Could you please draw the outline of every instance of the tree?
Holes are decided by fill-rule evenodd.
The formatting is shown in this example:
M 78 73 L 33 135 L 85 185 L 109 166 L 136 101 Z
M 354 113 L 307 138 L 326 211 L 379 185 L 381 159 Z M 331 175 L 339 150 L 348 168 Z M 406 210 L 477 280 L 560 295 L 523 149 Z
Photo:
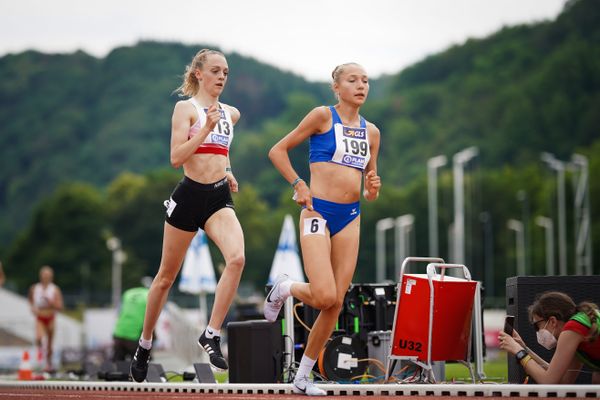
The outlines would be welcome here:
M 55 271 L 55 280 L 67 295 L 80 293 L 82 286 L 87 286 L 92 290 L 106 290 L 110 284 L 110 255 L 106 248 L 103 234 L 106 224 L 103 199 L 99 191 L 90 185 L 81 183 L 70 183 L 61 186 L 51 195 L 36 206 L 30 224 L 10 248 L 5 265 L 7 276 L 21 293 L 25 293 L 29 285 L 37 280 L 39 268 L 43 265 L 51 265 Z M 88 265 L 94 273 L 90 282 L 83 282 L 84 277 L 81 272 L 83 265 Z

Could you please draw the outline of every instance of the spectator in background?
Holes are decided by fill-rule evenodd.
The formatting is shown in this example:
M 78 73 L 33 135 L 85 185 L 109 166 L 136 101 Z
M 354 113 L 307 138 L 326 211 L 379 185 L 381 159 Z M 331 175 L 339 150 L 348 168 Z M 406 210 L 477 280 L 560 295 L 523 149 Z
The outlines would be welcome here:
M 532 327 L 536 332 L 537 340 L 540 345 L 549 350 L 556 349 L 549 364 L 527 347 L 515 329 L 511 337 L 504 332 L 499 333 L 500 348 L 515 356 L 522 366 L 525 372 L 539 384 L 570 384 L 574 383 L 584 364 L 593 370 L 592 384 L 600 384 L 600 333 L 598 325 L 600 317 L 600 312 L 595 304 L 588 302 L 583 302 L 578 305 L 567 295 L 561 292 L 545 292 L 529 308 L 529 315 Z
M 63 309 L 63 299 L 61 291 L 59 287 L 53 283 L 53 269 L 46 265 L 41 268 L 39 272 L 39 277 L 40 281 L 30 287 L 28 297 L 32 312 L 36 318 L 36 326 L 35 330 L 36 344 L 39 352 L 44 353 L 44 343 L 45 345 L 45 356 L 46 364 L 45 371 L 52 371 L 53 340 L 55 329 L 55 316 L 57 312 Z
M 113 361 L 120 361 L 133 359 L 143 327 L 145 311 L 148 297 L 149 289 L 152 283 L 152 278 L 148 276 L 142 278 L 141 283 L 141 287 L 130 288 L 123 293 L 118 317 L 113 334 Z

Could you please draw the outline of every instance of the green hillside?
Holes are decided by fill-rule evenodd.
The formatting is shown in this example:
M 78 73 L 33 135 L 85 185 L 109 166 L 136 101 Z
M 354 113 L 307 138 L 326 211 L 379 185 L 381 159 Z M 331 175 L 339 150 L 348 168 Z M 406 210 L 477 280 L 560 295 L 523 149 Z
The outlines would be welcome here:
M 506 221 L 511 218 L 523 219 L 528 235 L 527 271 L 533 274 L 544 274 L 544 235 L 534 221 L 538 214 L 556 218 L 556 176 L 539 161 L 541 152 L 547 151 L 568 162 L 573 153 L 585 154 L 590 162 L 590 190 L 592 202 L 592 239 L 600 239 L 600 216 L 594 201 L 600 198 L 600 186 L 595 178 L 600 171 L 600 10 L 597 0 L 568 1 L 563 12 L 553 21 L 505 28 L 486 38 L 471 40 L 431 56 L 397 74 L 371 80 L 372 94 L 362 113 L 382 130 L 382 145 L 379 168 L 384 185 L 379 201 L 363 205 L 361 246 L 356 281 L 368 282 L 374 280 L 374 227 L 377 219 L 411 213 L 416 220 L 411 254 L 426 255 L 428 250 L 426 161 L 439 153 L 449 157 L 467 146 L 478 146 L 479 154 L 466 172 L 466 258 L 475 278 L 487 282 L 490 296 L 502 296 L 505 277 L 515 275 L 514 233 L 507 230 Z M 70 273 L 56 276 L 77 297 L 83 289 L 100 294 L 110 286 L 110 257 L 103 242 L 109 233 L 120 236 L 128 254 L 125 282 L 133 283 L 140 274 L 153 274 L 159 261 L 163 214 L 162 203 L 181 174 L 168 166 L 170 118 L 183 67 L 200 47 L 169 43 L 142 42 L 134 46 L 116 49 L 101 60 L 82 53 L 56 55 L 28 52 L 0 57 L 0 259 L 6 262 L 9 284 L 22 291 L 41 263 L 52 263 L 57 270 Z M 226 54 L 232 74 L 221 101 L 235 105 L 242 113 L 230 159 L 242 191 L 235 198 L 237 212 L 246 233 L 247 264 L 244 279 L 258 288 L 266 280 L 284 213 L 298 214 L 288 186 L 267 159 L 268 148 L 293 128 L 310 108 L 334 101 L 327 83 L 312 83 L 292 74 L 236 54 Z M 452 172 L 448 166 L 440 171 L 440 253 L 448 260 L 448 227 L 452 221 Z M 573 267 L 573 185 L 579 175 L 567 170 L 568 255 L 571 274 Z M 292 153 L 292 160 L 302 176 L 309 176 L 305 145 Z M 392 242 L 387 243 L 388 260 L 394 259 Z M 89 270 L 97 272 L 98 279 L 90 279 Z M 593 259 L 600 260 L 600 250 L 595 250 Z
M 465 43 L 429 57 L 398 74 L 390 86 L 385 103 L 372 108 L 374 117 L 388 137 L 381 164 L 390 168 L 390 177 L 397 183 L 404 183 L 407 179 L 423 173 L 423 161 L 439 153 L 452 154 L 467 146 L 479 146 L 483 165 L 495 168 L 508 164 L 519 165 L 539 159 L 540 151 L 553 152 L 561 158 L 567 157 L 579 147 L 588 147 L 600 137 L 600 7 L 593 1 L 570 1 L 556 21 L 505 28 L 485 39 L 469 40 Z M 399 162 L 403 168 L 391 168 Z
M 202 46 L 185 46 L 178 44 L 143 42 L 135 46 L 115 49 L 106 58 L 96 59 L 81 52 L 65 55 L 44 54 L 32 51 L 0 58 L 0 242 L 5 243 L 26 223 L 33 205 L 63 182 L 81 180 L 103 186 L 123 171 L 142 172 L 167 165 L 171 114 L 177 98 L 172 92 L 180 83 L 185 66 Z M 233 76 L 221 100 L 244 111 L 238 127 L 240 131 L 259 127 L 264 121 L 282 115 L 286 110 L 288 97 L 297 91 L 312 96 L 318 102 L 323 102 L 329 95 L 327 85 L 310 83 L 299 77 L 237 54 L 228 54 L 228 61 Z

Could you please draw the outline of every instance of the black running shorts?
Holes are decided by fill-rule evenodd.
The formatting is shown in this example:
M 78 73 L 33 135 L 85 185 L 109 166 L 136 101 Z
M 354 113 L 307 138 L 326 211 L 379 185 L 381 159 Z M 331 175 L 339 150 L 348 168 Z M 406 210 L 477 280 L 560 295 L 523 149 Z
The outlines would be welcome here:
M 203 184 L 192 180 L 185 176 L 178 184 L 171 195 L 170 199 L 165 201 L 164 204 L 167 209 L 166 214 L 166 221 L 171 225 L 179 229 L 191 232 L 196 232 L 199 228 L 203 229 L 207 220 L 215 213 L 224 207 L 235 208 L 231 195 L 228 182 L 226 177 L 217 182 L 209 184 Z

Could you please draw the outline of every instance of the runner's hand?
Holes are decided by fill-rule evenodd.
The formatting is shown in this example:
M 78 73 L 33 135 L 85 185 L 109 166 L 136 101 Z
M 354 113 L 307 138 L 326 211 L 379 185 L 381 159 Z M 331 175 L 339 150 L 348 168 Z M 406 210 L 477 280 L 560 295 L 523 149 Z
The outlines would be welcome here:
M 226 176 L 231 192 L 236 193 L 238 192 L 238 183 L 233 174 L 227 171 Z
M 365 176 L 365 186 L 364 197 L 368 200 L 373 200 L 377 198 L 379 191 L 381 187 L 381 180 L 374 170 L 370 170 Z
M 309 211 L 313 211 L 312 200 L 312 196 L 310 192 L 310 189 L 303 179 L 302 181 L 298 182 L 295 188 L 293 198 L 297 203 L 297 204 L 301 206 L 305 206 Z
M 206 127 L 209 131 L 209 132 L 213 130 L 218 122 L 219 122 L 221 115 L 219 110 L 215 105 L 211 105 L 206 112 Z

